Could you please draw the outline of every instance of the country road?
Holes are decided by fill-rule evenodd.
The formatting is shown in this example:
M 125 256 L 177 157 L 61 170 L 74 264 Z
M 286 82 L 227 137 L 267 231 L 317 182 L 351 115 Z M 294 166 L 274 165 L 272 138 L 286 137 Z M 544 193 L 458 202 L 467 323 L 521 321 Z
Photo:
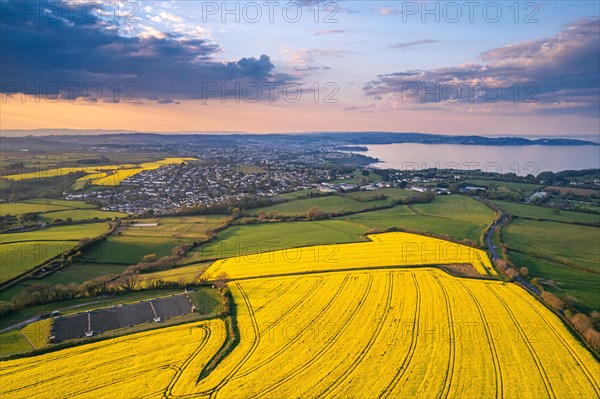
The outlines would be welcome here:
M 498 254 L 497 250 L 492 241 L 494 232 L 497 227 L 501 228 L 505 221 L 507 216 L 502 212 L 499 220 L 492 225 L 485 235 L 485 243 L 489 250 L 491 254 L 491 259 L 494 261 L 501 258 Z M 527 289 L 535 295 L 538 296 L 541 294 L 540 290 L 534 286 L 526 279 L 523 276 L 519 275 L 515 277 L 515 281 Z

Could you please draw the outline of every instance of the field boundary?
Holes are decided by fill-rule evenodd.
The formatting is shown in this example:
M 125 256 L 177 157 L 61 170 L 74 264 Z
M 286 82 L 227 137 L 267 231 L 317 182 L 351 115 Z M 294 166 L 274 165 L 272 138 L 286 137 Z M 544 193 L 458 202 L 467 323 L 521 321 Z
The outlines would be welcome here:
M 10 279 L 0 282 L 0 291 L 2 291 L 13 286 L 29 277 L 33 277 L 32 274 L 42 269 L 47 265 L 67 254 L 85 250 L 103 240 L 114 231 L 118 227 L 119 223 L 113 223 L 103 222 L 109 226 L 108 230 L 100 235 L 93 238 L 88 242 L 81 245 L 76 245 L 75 247 L 63 252 L 24 272 Z M 54 269 L 51 271 L 45 273 L 44 275 L 52 273 L 57 270 L 60 270 L 67 265 L 63 265 Z M 68 241 L 79 242 L 78 240 L 51 240 L 53 242 L 62 241 L 66 242 Z M 36 242 L 40 240 L 29 240 L 27 241 L 19 241 L 22 242 Z M 8 243 L 2 243 L 1 246 Z M 20 242 L 12 242 L 16 244 Z M 46 240 L 46 241 L 50 242 L 50 240 Z
M 439 270 L 451 276 L 465 279 L 482 280 L 493 282 L 506 283 L 502 281 L 482 274 L 481 277 L 469 276 L 465 276 L 451 273 L 447 270 L 442 268 L 443 265 L 435 264 L 424 264 L 422 265 L 401 265 L 375 266 L 371 267 L 367 266 L 356 268 L 349 268 L 327 269 L 286 273 L 282 273 L 267 275 L 240 277 L 234 277 L 223 279 L 219 279 L 219 281 L 232 282 L 239 281 L 263 279 L 268 279 L 280 277 L 286 277 L 307 275 L 316 274 L 339 273 L 354 272 L 376 271 L 393 270 L 435 269 Z M 213 282 L 217 280 L 209 280 Z
M 120 339 L 127 336 L 147 331 L 152 331 L 170 327 L 219 318 L 214 315 L 200 315 L 196 313 L 192 313 L 187 315 L 169 319 L 169 321 L 162 323 L 148 323 L 137 326 L 150 326 L 150 328 L 145 328 L 138 330 L 129 329 L 121 330 L 111 330 L 111 332 L 116 332 L 116 334 L 98 335 L 88 338 L 77 338 L 73 340 L 65 341 L 57 344 L 53 344 L 45 347 L 28 352 L 10 355 L 5 357 L 0 357 L 0 360 L 5 361 L 38 356 L 44 354 L 55 352 L 74 347 L 82 346 L 98 342 L 114 339 Z

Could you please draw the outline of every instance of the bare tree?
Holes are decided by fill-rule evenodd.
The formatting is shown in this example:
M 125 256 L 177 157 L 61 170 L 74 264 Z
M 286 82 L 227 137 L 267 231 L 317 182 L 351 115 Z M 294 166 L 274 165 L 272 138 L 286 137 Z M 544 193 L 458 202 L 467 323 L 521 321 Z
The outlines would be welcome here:
M 127 291 L 133 291 L 139 288 L 140 282 L 139 277 L 137 274 L 129 273 L 121 276 L 116 282 L 116 283 L 118 287 Z

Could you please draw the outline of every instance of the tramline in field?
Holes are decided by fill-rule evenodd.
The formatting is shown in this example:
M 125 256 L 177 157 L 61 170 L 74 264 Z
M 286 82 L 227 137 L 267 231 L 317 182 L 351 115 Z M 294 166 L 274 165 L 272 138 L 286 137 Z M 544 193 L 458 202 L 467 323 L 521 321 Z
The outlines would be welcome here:
M 109 391 L 125 397 L 245 398 L 314 397 L 443 397 L 550 398 L 597 397 L 600 393 L 600 364 L 551 311 L 517 285 L 487 278 L 474 279 L 452 276 L 441 270 L 424 265 L 416 268 L 395 267 L 394 252 L 381 251 L 376 245 L 398 235 L 382 235 L 373 243 L 360 243 L 368 252 L 357 259 L 356 244 L 341 245 L 339 270 L 321 270 L 313 263 L 302 263 L 306 273 L 295 273 L 298 264 L 271 264 L 279 275 L 271 275 L 272 270 L 246 261 L 232 259 L 219 263 L 219 270 L 228 273 L 236 311 L 237 343 L 216 361 L 216 366 L 207 373 L 202 371 L 227 340 L 223 321 L 215 320 L 157 330 L 33 357 L 0 362 L 1 394 L 12 397 L 43 397 L 48 390 L 62 392 L 64 397 L 105 395 Z M 82 364 L 84 354 L 94 350 L 93 362 Z M 48 379 L 48 370 L 62 370 Z M 374 261 L 381 263 L 378 269 L 369 268 Z

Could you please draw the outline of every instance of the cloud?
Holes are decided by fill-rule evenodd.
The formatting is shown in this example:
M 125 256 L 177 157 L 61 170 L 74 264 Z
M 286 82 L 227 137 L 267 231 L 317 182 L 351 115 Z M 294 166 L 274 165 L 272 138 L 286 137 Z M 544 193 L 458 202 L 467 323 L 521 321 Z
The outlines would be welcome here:
M 394 45 L 390 46 L 390 48 L 398 48 L 396 49 L 407 48 L 417 46 L 422 44 L 437 43 L 437 41 L 436 40 L 428 39 L 424 39 L 420 40 L 403 42 L 400 42 Z
M 316 36 L 320 36 L 336 34 L 346 33 L 347 31 L 343 29 L 335 29 L 331 30 L 320 30 L 315 32 L 314 35 Z
M 159 12 L 159 17 L 163 20 L 176 24 L 180 24 L 185 22 L 185 20 L 181 17 L 175 15 L 171 13 L 163 11 Z
M 367 104 L 369 105 L 359 106 L 350 106 L 343 109 L 346 111 L 355 111 L 368 112 L 372 112 L 372 109 L 376 107 L 376 104 Z
M 349 52 L 345 50 L 329 49 L 324 49 L 302 49 L 294 50 L 284 49 L 282 52 L 294 70 L 300 72 L 307 72 L 321 70 L 329 70 L 331 68 L 322 64 L 321 59 L 329 57 L 338 58 L 344 57 Z
M 398 10 L 388 7 L 380 7 L 378 11 L 379 15 L 384 16 L 398 14 Z
M 58 85 L 63 98 L 77 98 L 85 96 L 81 87 L 91 84 L 99 86 L 103 92 L 102 100 L 113 97 L 110 89 L 132 83 L 138 88 L 135 92 L 136 99 L 169 100 L 197 99 L 206 96 L 220 96 L 219 92 L 208 95 L 206 88 L 208 84 L 227 88 L 236 83 L 254 83 L 259 85 L 274 79 L 293 79 L 288 75 L 277 74 L 269 56 L 247 57 L 227 62 L 216 61 L 214 56 L 222 51 L 220 46 L 210 40 L 191 37 L 185 34 L 176 32 L 162 32 L 153 27 L 138 23 L 135 28 L 138 34 L 126 36 L 119 32 L 118 21 L 102 18 L 91 18 L 84 11 L 85 4 L 51 2 L 55 8 L 58 3 L 65 7 L 62 11 L 65 18 L 52 19 L 44 18 L 34 21 L 22 18 L 20 13 L 5 13 L 0 28 L 0 68 L 2 72 L 2 85 L 0 89 L 3 93 L 44 93 L 50 84 Z M 167 18 L 171 21 L 179 21 L 178 17 L 165 13 L 160 13 L 160 18 Z
M 562 112 L 598 116 L 599 103 L 600 69 L 598 62 L 600 55 L 600 20 L 596 18 L 577 20 L 566 26 L 553 37 L 519 43 L 492 49 L 481 54 L 481 63 L 467 63 L 451 67 L 426 70 L 411 70 L 381 75 L 366 84 L 363 89 L 366 95 L 378 99 L 396 100 L 400 99 L 417 102 L 440 102 L 440 98 L 475 103 L 509 102 L 534 104 L 535 111 L 553 113 Z M 437 98 L 434 94 L 422 96 L 425 92 L 424 88 L 430 89 L 439 87 Z M 449 88 L 449 93 L 443 98 L 443 87 Z M 459 86 L 463 88 L 460 96 L 457 95 Z

